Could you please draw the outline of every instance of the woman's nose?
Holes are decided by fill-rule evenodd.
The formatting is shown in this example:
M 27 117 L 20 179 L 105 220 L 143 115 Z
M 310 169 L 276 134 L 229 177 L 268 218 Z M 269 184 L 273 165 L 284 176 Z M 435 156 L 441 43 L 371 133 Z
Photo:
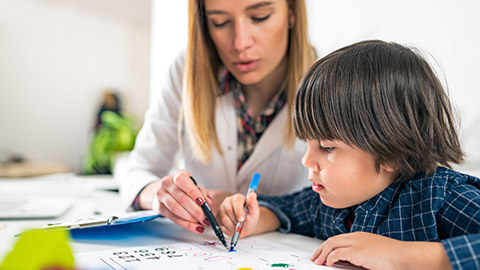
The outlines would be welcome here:
M 235 26 L 235 30 L 233 44 L 234 42 L 234 48 L 238 51 L 243 51 L 249 48 L 253 44 L 253 40 L 251 28 L 249 24 L 244 19 L 240 19 L 236 21 Z

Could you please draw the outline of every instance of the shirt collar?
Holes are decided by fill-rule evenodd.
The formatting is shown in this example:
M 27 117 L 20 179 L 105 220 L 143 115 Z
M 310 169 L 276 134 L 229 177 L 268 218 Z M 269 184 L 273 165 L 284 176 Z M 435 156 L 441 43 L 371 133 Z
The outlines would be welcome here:
M 357 210 L 365 212 L 370 211 L 377 209 L 381 209 L 385 207 L 393 201 L 396 194 L 398 194 L 401 189 L 403 185 L 403 183 L 397 182 L 393 182 L 393 183 L 376 195 L 370 199 L 358 205 Z
M 219 87 L 221 95 L 226 95 L 227 93 L 234 92 L 235 98 L 239 102 L 238 106 L 247 106 L 243 92 L 241 90 L 241 85 L 231 73 L 224 67 L 219 71 Z M 286 82 L 284 81 L 281 86 L 280 89 L 274 96 L 267 104 L 260 114 L 266 117 L 273 115 L 279 111 L 287 101 L 286 88 Z
M 228 94 L 226 93 L 232 92 L 240 87 L 240 85 L 233 75 L 225 68 L 224 67 L 220 69 L 219 76 L 219 86 L 220 94 L 223 95 Z

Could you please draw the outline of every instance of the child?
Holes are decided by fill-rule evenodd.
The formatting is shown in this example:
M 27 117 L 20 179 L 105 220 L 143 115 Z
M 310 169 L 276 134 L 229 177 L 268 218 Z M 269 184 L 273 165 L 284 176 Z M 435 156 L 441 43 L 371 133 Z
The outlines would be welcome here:
M 276 230 L 301 234 L 326 240 L 312 256 L 313 262 L 330 266 L 339 261 L 347 261 L 355 265 L 371 269 L 480 269 L 480 179 L 451 170 L 449 165 L 461 163 L 464 155 L 455 129 L 451 106 L 443 87 L 426 61 L 414 51 L 397 44 L 374 40 L 361 42 L 339 49 L 315 63 L 301 81 L 296 98 L 293 119 L 296 137 L 307 141 L 308 148 L 302 160 L 303 165 L 309 169 L 309 176 L 312 186 L 294 194 L 277 197 L 258 196 L 251 194 L 247 201 L 249 211 L 241 237 Z M 231 235 L 238 220 L 244 220 L 244 195 L 237 194 L 226 199 L 219 210 L 219 218 L 225 232 Z

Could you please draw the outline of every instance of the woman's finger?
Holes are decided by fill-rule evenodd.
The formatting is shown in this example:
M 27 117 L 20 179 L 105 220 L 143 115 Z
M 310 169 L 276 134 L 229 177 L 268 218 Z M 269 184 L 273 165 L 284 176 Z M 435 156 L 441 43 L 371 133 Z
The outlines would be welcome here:
M 176 215 L 163 205 L 159 205 L 159 210 L 161 211 L 162 215 L 171 220 L 176 224 L 182 227 L 191 232 L 199 234 L 204 232 L 205 228 L 205 226 L 197 222 L 192 222 L 184 219 Z

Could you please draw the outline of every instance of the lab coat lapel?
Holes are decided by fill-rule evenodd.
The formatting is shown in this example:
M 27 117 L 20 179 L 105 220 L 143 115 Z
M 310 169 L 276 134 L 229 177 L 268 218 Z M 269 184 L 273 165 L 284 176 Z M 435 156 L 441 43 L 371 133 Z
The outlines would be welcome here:
M 283 136 L 286 119 L 288 112 L 287 106 L 284 107 L 275 117 L 264 132 L 257 143 L 251 155 L 243 165 L 238 172 L 238 179 L 242 179 L 244 181 L 249 181 L 254 172 L 259 163 L 260 165 L 264 159 L 268 158 L 275 149 L 282 145 L 283 140 Z M 241 186 L 243 183 L 238 183 L 237 185 Z
M 228 185 L 232 190 L 236 190 L 236 182 L 237 160 L 236 156 L 237 150 L 237 130 L 236 111 L 234 105 L 233 107 L 234 101 L 233 91 L 218 98 L 216 112 L 216 127 L 218 139 L 223 153 L 222 158 L 224 162 L 223 166 L 227 172 L 228 178 L 224 181 L 228 181 Z

